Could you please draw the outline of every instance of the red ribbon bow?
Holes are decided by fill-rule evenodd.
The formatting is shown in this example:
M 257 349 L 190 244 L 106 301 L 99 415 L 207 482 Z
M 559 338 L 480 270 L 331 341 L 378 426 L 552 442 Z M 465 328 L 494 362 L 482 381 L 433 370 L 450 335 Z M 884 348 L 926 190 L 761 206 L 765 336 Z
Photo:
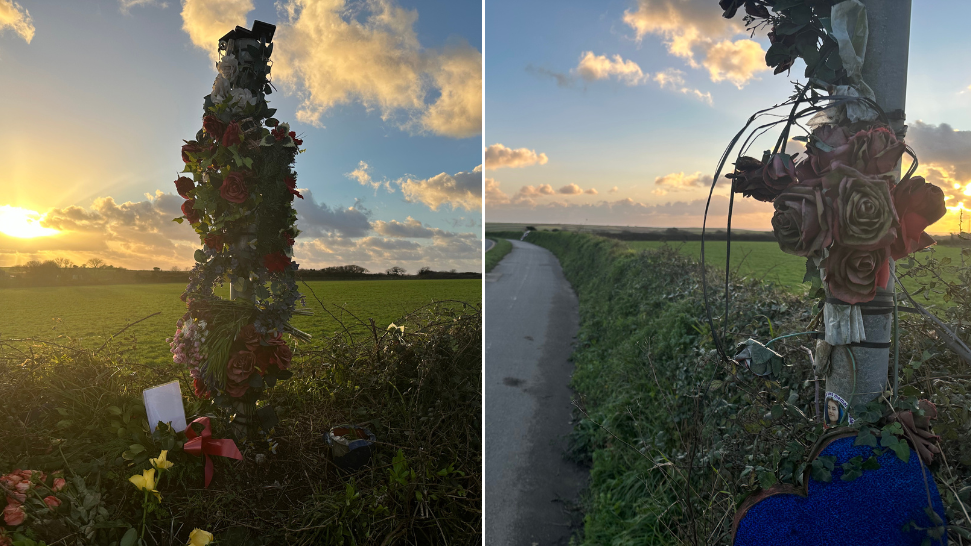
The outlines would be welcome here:
M 228 457 L 239 460 L 243 458 L 235 443 L 232 439 L 212 439 L 210 421 L 208 417 L 199 417 L 192 422 L 186 430 L 186 435 L 189 440 L 183 447 L 184 451 L 192 455 L 205 457 L 205 487 L 208 488 L 214 472 L 214 467 L 209 455 Z M 195 423 L 203 424 L 203 429 L 201 435 L 197 435 L 191 425 Z

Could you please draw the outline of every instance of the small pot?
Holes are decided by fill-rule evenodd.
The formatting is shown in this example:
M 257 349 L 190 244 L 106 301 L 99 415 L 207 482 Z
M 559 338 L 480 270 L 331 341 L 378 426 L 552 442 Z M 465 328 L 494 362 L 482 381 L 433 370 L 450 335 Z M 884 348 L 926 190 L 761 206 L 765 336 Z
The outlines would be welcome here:
M 369 462 L 372 455 L 372 447 L 376 439 L 375 435 L 366 428 L 353 425 L 339 425 L 331 429 L 325 436 L 326 441 L 331 450 L 331 455 L 334 462 L 339 468 L 349 471 L 359 470 Z

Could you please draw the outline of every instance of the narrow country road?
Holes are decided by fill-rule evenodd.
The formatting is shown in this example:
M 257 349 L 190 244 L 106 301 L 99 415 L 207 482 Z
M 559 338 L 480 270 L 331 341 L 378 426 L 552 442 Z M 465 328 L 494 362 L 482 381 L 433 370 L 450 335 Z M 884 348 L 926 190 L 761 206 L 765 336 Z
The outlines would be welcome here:
M 571 520 L 565 506 L 574 502 L 586 479 L 586 471 L 564 459 L 566 436 L 571 430 L 571 390 L 567 387 L 573 367 L 568 360 L 578 328 L 578 305 L 576 296 L 552 253 L 533 244 L 512 240 L 513 249 L 485 279 L 485 534 L 487 546 L 548 546 L 568 544 Z
M 487 252 L 493 247 L 495 243 L 490 239 L 485 239 L 484 244 L 485 242 L 485 251 Z

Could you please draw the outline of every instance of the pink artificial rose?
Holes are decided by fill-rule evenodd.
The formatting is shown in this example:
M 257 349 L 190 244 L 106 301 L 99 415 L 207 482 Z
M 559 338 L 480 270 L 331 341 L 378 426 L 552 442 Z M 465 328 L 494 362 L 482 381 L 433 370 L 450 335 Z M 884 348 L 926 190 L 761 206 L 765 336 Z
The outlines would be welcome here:
M 232 397 L 237 398 L 241 397 L 247 392 L 249 388 L 249 382 L 235 383 L 231 382 L 227 382 L 226 388 L 226 392 Z
M 774 202 L 775 212 L 771 221 L 774 234 L 782 250 L 790 254 L 808 257 L 822 257 L 822 251 L 833 242 L 832 226 L 833 220 L 832 206 L 822 193 L 822 187 L 797 184 L 784 191 Z
M 66 480 L 63 478 L 55 478 L 52 486 L 52 490 L 56 492 L 62 490 L 66 484 Z
M 61 501 L 57 498 L 51 495 L 43 499 L 49 508 L 53 510 L 55 508 L 61 505 Z
M 7 525 L 12 526 L 16 526 L 22 524 L 26 516 L 26 512 L 23 506 L 19 503 L 9 503 L 3 511 L 4 520 Z
M 256 362 L 256 355 L 251 351 L 240 351 L 230 359 L 227 366 L 227 377 L 230 383 L 245 383 L 253 373 Z
M 903 180 L 895 186 L 892 195 L 894 204 L 900 223 L 896 239 L 891 248 L 891 257 L 896 260 L 934 244 L 934 240 L 924 231 L 926 227 L 943 217 L 946 213 L 945 197 L 943 191 L 935 185 L 926 182 L 923 177 L 914 177 Z
M 827 257 L 821 265 L 825 273 L 823 280 L 827 283 L 832 296 L 850 304 L 854 304 L 872 301 L 878 287 L 886 287 L 889 279 L 889 247 L 882 247 L 871 250 L 865 250 L 849 247 L 834 243 Z

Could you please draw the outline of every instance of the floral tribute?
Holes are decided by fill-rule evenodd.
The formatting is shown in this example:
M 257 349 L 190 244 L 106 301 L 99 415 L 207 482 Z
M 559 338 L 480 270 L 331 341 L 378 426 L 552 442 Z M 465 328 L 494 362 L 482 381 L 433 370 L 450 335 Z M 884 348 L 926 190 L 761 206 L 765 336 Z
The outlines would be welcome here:
M 775 210 L 772 220 L 773 231 L 782 251 L 811 259 L 822 272 L 833 296 L 849 304 L 873 301 L 878 287 L 886 286 L 889 279 L 889 258 L 899 259 L 935 243 L 924 230 L 946 214 L 944 191 L 918 176 L 909 176 L 896 183 L 893 173 L 907 146 L 887 127 L 875 123 L 852 128 L 824 124 L 802 139 L 806 144 L 806 156 L 799 161 L 785 153 L 768 154 L 761 160 L 743 156 L 735 163 L 735 172 L 727 176 L 733 180 L 734 191 L 761 201 L 772 202 Z
M 304 301 L 296 286 L 292 248 L 299 231 L 295 226 L 296 214 L 291 202 L 303 197 L 296 188 L 297 175 L 292 166 L 303 142 L 288 126 L 274 118 L 275 109 L 269 108 L 265 96 L 272 92 L 269 76 L 274 26 L 257 21 L 252 30 L 238 27 L 219 41 L 218 73 L 211 94 L 205 97 L 202 129 L 182 146 L 181 157 L 186 167 L 174 183 L 178 194 L 185 199 L 178 223 L 188 222 L 199 236 L 203 247 L 195 251 L 196 262 L 182 298 L 188 307 L 169 343 L 176 362 L 187 366 L 193 378 L 195 395 L 225 404 L 233 401 L 254 402 L 263 390 L 290 376 L 289 366 L 292 354 L 283 336 L 287 334 L 305 341 L 310 337 L 288 323 L 294 314 L 310 314 L 296 306 Z M 229 278 L 233 299 L 219 298 L 213 288 Z
M 57 472 L 50 475 L 34 470 L 18 470 L 0 476 L 0 492 L 5 496 L 6 504 L 3 510 L 3 523 L 10 527 L 17 527 L 30 518 L 40 521 L 51 518 L 55 511 L 67 498 L 62 492 L 67 484 L 62 472 Z M 0 546 L 8 540 L 0 531 Z

